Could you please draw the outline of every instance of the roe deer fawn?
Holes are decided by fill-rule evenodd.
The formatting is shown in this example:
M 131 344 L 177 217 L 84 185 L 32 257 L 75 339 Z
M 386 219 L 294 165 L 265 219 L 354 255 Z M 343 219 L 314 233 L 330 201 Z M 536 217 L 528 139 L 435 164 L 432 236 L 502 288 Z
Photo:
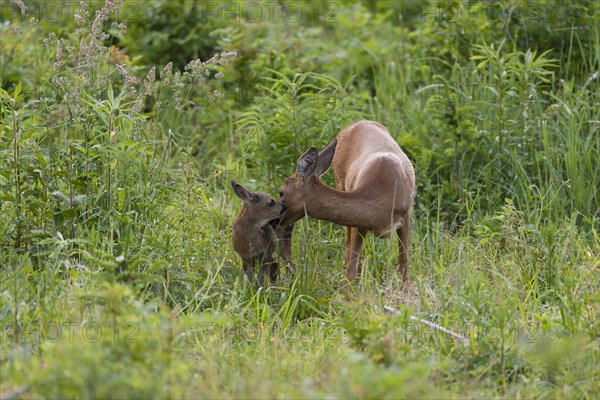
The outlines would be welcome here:
M 253 272 L 256 262 L 261 266 L 258 281 L 258 285 L 267 285 L 264 281 L 267 272 L 272 283 L 275 282 L 279 268 L 278 264 L 273 258 L 276 236 L 270 222 L 281 217 L 286 210 L 286 206 L 276 201 L 267 194 L 259 192 L 252 192 L 233 180 L 231 184 L 237 196 L 245 202 L 240 213 L 235 219 L 233 225 L 232 243 L 235 251 L 241 258 L 244 272 L 250 281 L 256 284 Z
M 281 222 L 281 226 L 292 224 L 306 215 L 347 226 L 345 263 L 347 280 L 353 280 L 360 271 L 364 236 L 370 231 L 379 237 L 388 237 L 395 229 L 399 239 L 399 252 L 397 268 L 405 283 L 408 279 L 408 249 L 412 210 L 415 193 L 415 179 L 413 165 L 385 127 L 373 121 L 359 121 L 342 130 L 337 137 L 319 153 L 314 147 L 309 148 L 299 159 L 296 173 L 286 179 L 279 192 L 281 202 L 287 206 L 287 210 Z M 325 185 L 319 179 L 333 162 L 337 191 Z M 292 253 L 289 239 L 280 251 L 284 258 Z M 277 232 L 291 239 L 291 230 L 285 234 Z

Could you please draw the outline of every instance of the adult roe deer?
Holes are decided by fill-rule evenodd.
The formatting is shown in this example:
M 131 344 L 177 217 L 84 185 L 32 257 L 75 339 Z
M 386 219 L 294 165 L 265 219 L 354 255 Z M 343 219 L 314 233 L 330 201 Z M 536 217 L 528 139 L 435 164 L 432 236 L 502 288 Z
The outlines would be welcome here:
M 414 169 L 411 162 L 383 125 L 372 121 L 359 121 L 347 127 L 319 153 L 314 147 L 309 148 L 299 159 L 296 173 L 286 179 L 279 192 L 280 201 L 288 207 L 279 226 L 285 227 L 294 223 L 306 215 L 346 226 L 346 248 L 345 261 L 347 278 L 352 281 L 360 271 L 364 236 L 370 231 L 379 237 L 388 237 L 396 230 L 399 240 L 399 253 L 397 267 L 405 283 L 408 279 L 408 245 L 415 186 Z M 333 162 L 337 191 L 323 184 L 319 178 Z M 291 228 L 280 243 L 280 252 L 284 258 L 291 256 Z
M 267 284 L 263 281 L 268 271 L 271 282 L 275 282 L 279 268 L 278 263 L 272 258 L 275 248 L 276 236 L 270 222 L 281 217 L 286 210 L 286 206 L 276 201 L 267 194 L 259 192 L 251 192 L 232 179 L 231 183 L 235 193 L 244 203 L 239 215 L 235 219 L 233 223 L 232 243 L 235 251 L 241 258 L 244 272 L 252 283 L 256 283 L 253 272 L 255 264 L 260 264 L 260 271 L 258 279 L 259 286 Z

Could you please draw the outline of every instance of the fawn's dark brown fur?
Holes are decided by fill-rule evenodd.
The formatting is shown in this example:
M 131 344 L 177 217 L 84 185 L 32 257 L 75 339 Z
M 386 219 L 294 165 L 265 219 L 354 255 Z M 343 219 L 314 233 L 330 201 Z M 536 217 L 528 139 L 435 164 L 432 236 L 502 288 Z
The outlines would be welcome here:
M 235 251 L 241 258 L 244 272 L 250 281 L 260 286 L 267 285 L 265 278 L 268 272 L 271 283 L 275 282 L 279 267 L 278 263 L 274 260 L 273 255 L 275 249 L 276 235 L 270 222 L 281 217 L 286 210 L 286 206 L 276 201 L 267 194 L 259 192 L 252 192 L 233 180 L 232 186 L 237 196 L 244 201 L 243 208 L 233 222 L 232 244 Z M 254 276 L 254 268 L 257 263 L 260 267 L 258 282 Z

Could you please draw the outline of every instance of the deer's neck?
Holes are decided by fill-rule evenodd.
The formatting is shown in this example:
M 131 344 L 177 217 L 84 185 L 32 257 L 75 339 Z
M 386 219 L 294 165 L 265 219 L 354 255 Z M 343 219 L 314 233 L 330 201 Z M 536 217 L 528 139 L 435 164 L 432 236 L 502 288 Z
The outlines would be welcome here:
M 311 217 L 336 223 L 343 225 L 364 228 L 371 228 L 372 222 L 372 204 L 368 199 L 364 199 L 358 194 L 354 192 L 346 192 L 333 189 L 319 182 L 315 185 L 313 195 L 305 203 L 307 214 Z
M 236 226 L 243 230 L 248 231 L 261 229 L 260 228 L 265 224 L 260 221 L 254 217 L 246 205 L 244 205 L 241 210 L 240 213 L 234 222 Z

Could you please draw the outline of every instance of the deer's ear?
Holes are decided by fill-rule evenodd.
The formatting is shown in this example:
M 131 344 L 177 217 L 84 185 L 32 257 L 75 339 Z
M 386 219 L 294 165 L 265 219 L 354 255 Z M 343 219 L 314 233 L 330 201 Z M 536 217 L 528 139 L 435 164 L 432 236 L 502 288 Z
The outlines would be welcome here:
M 298 175 L 304 179 L 314 174 L 317 168 L 318 159 L 318 155 L 317 150 L 313 147 L 311 147 L 299 158 L 297 171 Z
M 241 199 L 246 202 L 251 202 L 255 201 L 256 196 L 250 191 L 234 180 L 232 180 L 231 183 L 234 191 L 237 196 Z
M 334 156 L 337 143 L 337 139 L 333 139 L 318 155 L 316 174 L 319 176 L 323 175 L 329 168 L 332 162 L 333 156 Z

